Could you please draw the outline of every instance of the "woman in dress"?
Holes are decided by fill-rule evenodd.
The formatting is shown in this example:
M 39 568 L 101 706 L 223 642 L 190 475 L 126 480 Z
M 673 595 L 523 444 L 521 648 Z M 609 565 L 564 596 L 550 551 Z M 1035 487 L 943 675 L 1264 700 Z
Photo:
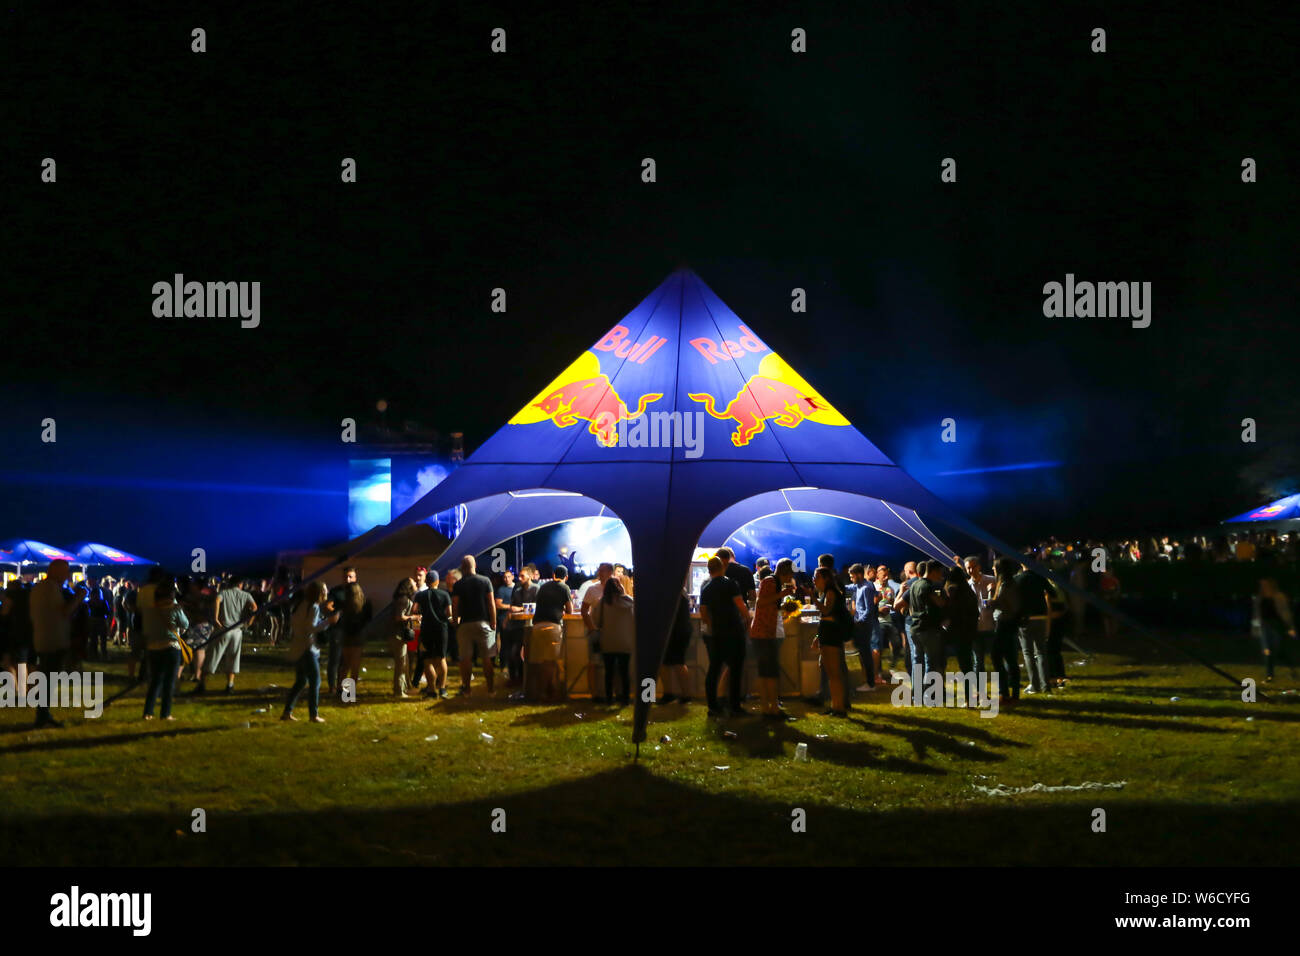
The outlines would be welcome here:
M 342 630 L 342 657 L 338 693 L 343 696 L 343 684 L 346 679 L 352 679 L 353 701 L 356 694 L 364 645 L 364 629 L 371 619 L 372 609 L 360 584 L 354 581 L 347 585 L 340 610 L 340 623 Z
M 844 678 L 843 658 L 846 633 L 851 624 L 845 596 L 831 568 L 819 567 L 814 578 L 814 586 L 819 596 L 820 625 L 813 645 L 821 651 L 821 665 L 827 677 L 831 699 L 830 716 L 847 717 L 847 702 Z

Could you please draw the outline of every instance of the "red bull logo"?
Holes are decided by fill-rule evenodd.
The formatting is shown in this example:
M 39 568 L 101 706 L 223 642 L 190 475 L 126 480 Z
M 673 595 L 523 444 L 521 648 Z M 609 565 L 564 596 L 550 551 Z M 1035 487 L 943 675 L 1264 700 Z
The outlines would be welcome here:
M 533 404 L 554 421 L 558 427 L 565 428 L 574 425 L 581 419 L 589 422 L 588 430 L 606 447 L 618 444 L 618 422 L 638 418 L 650 403 L 661 398 L 661 394 L 651 393 L 642 396 L 635 411 L 631 412 L 613 388 L 607 376 L 601 375 L 564 384 Z
M 713 395 L 706 393 L 689 393 L 689 398 L 704 405 L 705 411 L 714 418 L 735 421 L 736 427 L 730 439 L 736 447 L 747 445 L 754 436 L 764 431 L 769 418 L 782 427 L 793 428 L 808 420 L 830 425 L 847 426 L 849 422 L 777 355 L 773 353 L 764 358 L 760 366 L 759 374 L 751 376 L 723 410 L 719 411 Z
M 1285 509 L 1285 505 L 1279 504 L 1275 504 L 1261 509 L 1251 515 L 1252 518 L 1257 518 L 1270 517 L 1280 513 Z
M 736 340 L 725 339 L 720 343 L 708 337 L 693 338 L 689 343 L 713 366 L 719 361 L 730 361 L 752 353 L 757 354 L 768 351 L 768 347 L 759 340 L 748 327 L 742 324 L 738 328 L 741 333 Z
M 584 353 L 531 402 L 510 420 L 510 424 L 530 424 L 549 419 L 559 428 L 569 428 L 581 421 L 589 422 L 587 430 L 605 447 L 617 446 L 619 439 L 619 422 L 636 419 L 645 413 L 647 406 L 663 397 L 661 393 L 648 393 L 641 396 L 634 409 L 630 409 L 613 387 L 608 376 L 600 372 L 599 359 L 590 351 Z
M 644 364 L 646 360 L 665 344 L 667 340 L 653 334 L 644 342 L 633 342 L 629 339 L 630 331 L 626 326 L 616 325 L 593 347 L 599 351 L 612 352 L 616 356 L 638 364 Z

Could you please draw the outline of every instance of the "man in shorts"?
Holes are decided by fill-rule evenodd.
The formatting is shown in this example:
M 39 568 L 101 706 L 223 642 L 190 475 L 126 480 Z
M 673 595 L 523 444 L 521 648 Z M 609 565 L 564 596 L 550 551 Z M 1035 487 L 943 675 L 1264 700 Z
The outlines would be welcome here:
M 494 589 L 490 578 L 476 573 L 476 561 L 472 555 L 466 555 L 461 562 L 461 576 L 452 589 L 453 616 L 458 625 L 456 631 L 462 681 L 460 695 L 470 695 L 474 654 L 476 649 L 482 660 L 485 680 L 489 696 L 494 690 L 493 650 L 495 645 L 496 609 Z
M 217 595 L 214 613 L 217 626 L 217 635 L 210 641 L 203 675 L 190 693 L 197 694 L 205 693 L 206 677 L 223 671 L 227 677 L 225 691 L 228 695 L 233 692 L 235 675 L 239 673 L 244 625 L 258 609 L 258 605 L 246 588 L 246 582 L 242 580 L 228 580 Z
M 439 587 L 439 576 L 437 570 L 429 569 L 427 573 L 427 587 L 415 595 L 414 602 L 421 615 L 420 639 L 422 647 L 421 656 L 427 684 L 424 695 L 446 699 L 448 629 L 452 616 L 452 598 L 447 590 Z

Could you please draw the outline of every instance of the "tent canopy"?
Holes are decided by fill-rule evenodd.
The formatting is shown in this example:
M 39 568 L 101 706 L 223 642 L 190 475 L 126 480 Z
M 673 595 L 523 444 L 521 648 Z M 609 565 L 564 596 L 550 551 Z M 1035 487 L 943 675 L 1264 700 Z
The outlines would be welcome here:
M 74 563 L 89 566 L 140 566 L 153 565 L 158 563 L 99 543 L 85 542 L 75 545 L 69 549 L 74 555 Z
M 351 542 L 353 555 L 398 530 L 464 504 L 468 520 L 452 547 L 457 554 L 476 554 L 513 535 L 568 518 L 613 513 L 628 527 L 637 577 L 637 681 L 656 676 L 689 563 L 700 540 L 720 540 L 751 520 L 781 511 L 802 510 L 845 518 L 878 528 L 952 564 L 957 559 L 916 516 L 919 510 L 976 536 L 981 534 L 884 455 L 689 270 L 675 272 L 532 399 L 461 466 L 393 522 Z M 648 706 L 637 697 L 634 741 L 644 740 Z M 985 536 L 999 550 L 1008 547 Z
M 1226 520 L 1223 524 L 1232 524 L 1243 523 L 1251 525 L 1272 524 L 1300 519 L 1300 494 L 1294 494 L 1279 499 L 1269 504 Z
M 0 563 L 45 566 L 58 559 L 66 560 L 70 563 L 78 563 L 76 556 L 66 551 L 32 539 L 10 539 L 0 543 Z
M 809 488 L 792 488 L 769 492 L 738 502 L 717 515 L 699 536 L 699 543 L 722 544 L 748 523 L 779 513 L 804 512 L 843 518 L 880 531 L 910 545 L 930 557 L 953 563 L 952 551 L 934 536 L 913 510 L 887 504 L 879 499 Z M 440 558 L 481 554 L 513 537 L 567 520 L 595 517 L 619 518 L 610 508 L 583 494 L 543 489 L 525 489 L 466 502 L 466 522 L 456 539 L 434 553 Z M 455 563 L 439 562 L 444 571 Z M 367 550 L 368 557 L 377 551 Z

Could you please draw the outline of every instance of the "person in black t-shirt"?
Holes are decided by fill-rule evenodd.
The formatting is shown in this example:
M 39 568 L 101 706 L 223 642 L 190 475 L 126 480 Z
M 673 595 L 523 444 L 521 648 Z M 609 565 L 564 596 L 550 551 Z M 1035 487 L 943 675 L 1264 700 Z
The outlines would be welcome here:
M 476 649 L 482 660 L 485 681 L 489 695 L 494 691 L 494 675 L 492 659 L 497 619 L 493 588 L 490 579 L 476 572 L 476 561 L 472 555 L 466 555 L 461 562 L 461 578 L 452 589 L 453 613 L 457 623 L 457 639 L 462 680 L 461 695 L 470 694 L 474 653 Z
M 725 575 L 724 562 L 715 555 L 707 562 L 711 580 L 700 589 L 701 620 L 709 627 L 710 635 L 707 645 L 710 661 L 706 677 L 706 692 L 709 716 L 720 716 L 717 695 L 717 688 L 724 664 L 729 670 L 729 707 L 732 715 L 741 715 L 741 687 L 744 675 L 745 635 L 749 620 L 749 614 L 739 584 Z
M 522 682 L 523 669 L 522 650 L 527 621 L 523 618 L 514 618 L 510 614 L 523 614 L 526 605 L 536 602 L 538 589 L 536 582 L 537 570 L 534 564 L 527 564 L 521 569 L 519 579 L 514 584 L 507 601 L 506 620 L 498 630 L 502 637 L 502 654 L 508 673 L 507 687 L 518 687 Z
M 574 597 L 566 582 L 568 571 L 562 564 L 554 568 L 552 579 L 542 584 L 537 590 L 532 630 L 527 650 L 526 671 L 526 694 L 529 699 L 551 699 L 558 694 L 558 661 L 563 638 L 563 614 L 572 611 Z
M 447 698 L 447 653 L 450 625 L 452 618 L 452 598 L 449 591 L 439 586 L 439 573 L 430 568 L 426 574 L 427 587 L 415 595 L 414 602 L 421 615 L 420 639 L 426 687 L 422 694 L 430 697 Z
M 1019 593 L 1021 612 L 1019 624 L 1019 641 L 1029 679 L 1029 686 L 1024 689 L 1024 695 L 1049 693 L 1053 690 L 1048 679 L 1048 658 L 1047 635 L 1051 612 L 1049 595 L 1050 589 L 1045 579 L 1025 567 L 1013 580 Z
M 917 576 L 908 587 L 906 597 L 913 655 L 913 685 L 924 688 L 928 675 L 938 673 L 941 686 L 946 663 L 942 624 L 946 616 L 947 599 L 942 592 L 944 569 L 939 560 L 921 561 L 916 566 Z
M 716 555 L 724 564 L 724 574 L 738 585 L 743 598 L 747 605 L 753 603 L 756 597 L 756 586 L 754 574 L 748 567 L 735 561 L 734 554 L 730 548 L 724 546 L 717 550 Z

